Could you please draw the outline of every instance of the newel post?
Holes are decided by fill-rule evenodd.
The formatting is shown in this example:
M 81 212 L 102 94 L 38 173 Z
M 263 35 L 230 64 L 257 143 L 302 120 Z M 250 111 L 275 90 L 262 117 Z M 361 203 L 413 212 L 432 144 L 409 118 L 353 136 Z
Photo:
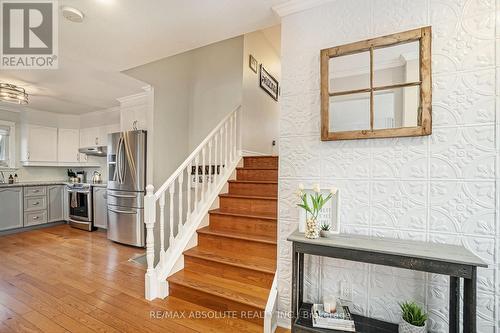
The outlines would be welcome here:
M 154 193 L 154 186 L 150 184 L 146 188 L 146 193 L 144 205 L 145 208 L 144 213 L 144 217 L 146 228 L 146 248 L 147 270 L 145 276 L 145 298 L 148 300 L 152 300 L 158 297 L 158 283 L 155 269 L 154 268 L 154 227 L 156 219 L 156 199 Z

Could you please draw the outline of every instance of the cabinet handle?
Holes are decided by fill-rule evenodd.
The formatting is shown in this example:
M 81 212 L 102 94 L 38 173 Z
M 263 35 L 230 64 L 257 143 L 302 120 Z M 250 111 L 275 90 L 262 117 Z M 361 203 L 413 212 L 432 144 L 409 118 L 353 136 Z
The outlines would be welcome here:
M 37 189 L 33 190 L 33 193 L 39 193 L 39 191 L 40 190 Z
M 96 137 L 95 140 L 95 144 L 98 145 L 98 137 Z
M 30 154 L 28 151 L 26 158 L 27 156 L 27 160 L 31 159 L 30 158 Z
M 35 216 L 31 219 L 36 220 L 40 219 L 39 218 L 39 216 Z
M 39 202 L 32 203 L 34 204 L 32 205 L 36 206 L 40 204 Z

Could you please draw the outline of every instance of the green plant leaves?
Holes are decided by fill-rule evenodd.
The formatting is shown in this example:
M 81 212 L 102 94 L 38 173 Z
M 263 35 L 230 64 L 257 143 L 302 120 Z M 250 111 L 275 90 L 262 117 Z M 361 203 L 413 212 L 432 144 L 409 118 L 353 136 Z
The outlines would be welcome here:
M 424 326 L 428 318 L 428 314 L 424 312 L 422 308 L 418 304 L 414 302 L 405 302 L 400 304 L 402 315 L 403 320 L 404 320 L 410 324 L 416 326 L 420 326 L 418 327 Z

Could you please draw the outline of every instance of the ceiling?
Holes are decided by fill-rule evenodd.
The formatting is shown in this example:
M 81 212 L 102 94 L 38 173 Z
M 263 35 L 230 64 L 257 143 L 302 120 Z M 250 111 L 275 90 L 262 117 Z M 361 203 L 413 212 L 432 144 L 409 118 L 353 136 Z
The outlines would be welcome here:
M 84 23 L 72 23 L 59 16 L 59 70 L 36 70 L 0 71 L 0 81 L 17 84 L 25 88 L 30 96 L 30 108 L 63 113 L 80 114 L 110 107 L 117 105 L 117 98 L 140 92 L 145 84 L 121 73 L 121 71 L 211 43 L 274 25 L 280 21 L 270 8 L 286 0 L 213 0 L 209 1 L 191 0 L 149 0 L 145 1 L 131 0 L 59 0 L 59 6 L 72 6 L 82 11 L 85 15 Z

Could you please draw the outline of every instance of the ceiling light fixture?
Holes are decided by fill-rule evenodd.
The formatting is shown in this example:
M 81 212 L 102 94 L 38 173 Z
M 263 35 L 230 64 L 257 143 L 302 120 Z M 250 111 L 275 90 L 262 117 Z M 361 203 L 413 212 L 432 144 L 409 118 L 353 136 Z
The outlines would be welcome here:
M 15 85 L 6 83 L 0 83 L 0 101 L 18 104 L 28 104 L 28 95 L 25 91 L 25 89 Z
M 82 23 L 84 19 L 84 13 L 77 9 L 72 7 L 65 6 L 61 9 L 62 11 L 63 17 L 65 18 L 69 21 L 76 23 Z

